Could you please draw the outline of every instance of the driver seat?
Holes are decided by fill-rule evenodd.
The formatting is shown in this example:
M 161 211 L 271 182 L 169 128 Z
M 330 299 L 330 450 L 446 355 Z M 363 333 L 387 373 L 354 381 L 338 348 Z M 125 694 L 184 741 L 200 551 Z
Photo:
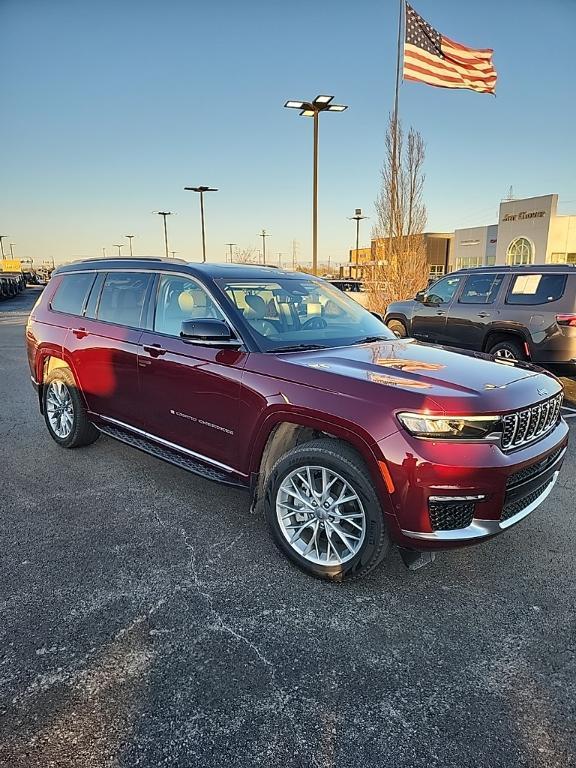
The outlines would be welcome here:
M 265 319 L 267 308 L 266 303 L 262 297 L 255 294 L 246 294 L 245 300 L 248 307 L 244 312 L 244 316 L 253 329 L 263 336 L 268 336 L 276 334 L 277 330 L 273 323 Z

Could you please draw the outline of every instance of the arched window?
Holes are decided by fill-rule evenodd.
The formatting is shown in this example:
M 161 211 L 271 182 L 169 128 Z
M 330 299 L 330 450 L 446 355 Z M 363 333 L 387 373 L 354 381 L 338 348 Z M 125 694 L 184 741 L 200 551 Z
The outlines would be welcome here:
M 521 265 L 532 264 L 534 260 L 534 251 L 532 243 L 526 237 L 520 237 L 513 240 L 510 244 L 507 251 L 507 265 Z

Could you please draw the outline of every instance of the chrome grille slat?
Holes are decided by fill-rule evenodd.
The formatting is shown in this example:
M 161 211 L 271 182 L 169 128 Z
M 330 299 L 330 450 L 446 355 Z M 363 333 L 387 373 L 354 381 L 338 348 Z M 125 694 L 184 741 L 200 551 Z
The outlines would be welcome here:
M 552 398 L 529 408 L 510 414 L 505 415 L 502 420 L 503 424 L 502 433 L 502 446 L 506 451 L 519 447 L 539 438 L 551 430 L 556 424 L 560 415 L 563 395 L 560 393 Z

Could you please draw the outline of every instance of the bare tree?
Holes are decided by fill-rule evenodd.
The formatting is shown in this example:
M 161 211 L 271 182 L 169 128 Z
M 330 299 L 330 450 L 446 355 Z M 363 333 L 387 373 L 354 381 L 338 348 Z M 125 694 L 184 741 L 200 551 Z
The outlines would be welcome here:
M 423 200 L 425 146 L 421 134 L 411 127 L 406 137 L 399 120 L 396 139 L 396 158 L 394 158 L 394 119 L 390 116 L 386 137 L 386 153 L 381 175 L 381 189 L 375 204 L 376 210 L 376 223 L 373 229 L 372 265 L 368 270 L 366 282 L 369 309 L 382 312 L 389 302 L 412 296 L 426 285 L 428 271 L 423 233 L 426 225 L 426 210 Z
M 253 264 L 258 263 L 258 256 L 256 252 L 255 248 L 251 247 L 241 249 L 237 248 L 234 254 L 234 262 L 242 264 Z

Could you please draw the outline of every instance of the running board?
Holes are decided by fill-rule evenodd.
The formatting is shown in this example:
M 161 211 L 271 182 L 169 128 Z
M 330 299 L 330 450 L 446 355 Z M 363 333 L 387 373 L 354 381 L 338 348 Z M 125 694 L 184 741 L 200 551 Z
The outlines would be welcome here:
M 98 428 L 102 433 L 148 454 L 200 476 L 206 479 L 230 486 L 240 487 L 248 490 L 247 485 L 241 482 L 233 473 L 211 466 L 171 448 L 161 445 L 150 439 L 133 433 L 128 430 L 118 426 L 109 424 L 104 425 L 98 424 Z

